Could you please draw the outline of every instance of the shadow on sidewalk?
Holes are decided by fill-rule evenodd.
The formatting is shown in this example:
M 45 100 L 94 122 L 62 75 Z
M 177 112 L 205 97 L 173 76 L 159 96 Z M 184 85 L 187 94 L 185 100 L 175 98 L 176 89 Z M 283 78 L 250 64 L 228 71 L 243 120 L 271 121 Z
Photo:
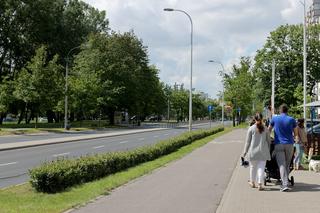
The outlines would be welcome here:
M 320 185 L 316 184 L 312 184 L 304 183 L 297 182 L 291 191 L 294 192 L 303 192 L 301 191 L 308 192 L 320 192 Z

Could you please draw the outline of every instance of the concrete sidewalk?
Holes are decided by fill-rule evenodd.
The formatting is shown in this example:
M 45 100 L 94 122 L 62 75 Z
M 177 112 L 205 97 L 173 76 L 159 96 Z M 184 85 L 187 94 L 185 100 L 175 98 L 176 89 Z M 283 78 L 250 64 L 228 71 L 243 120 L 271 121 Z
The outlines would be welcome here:
M 270 182 L 265 191 L 260 191 L 250 188 L 247 182 L 250 169 L 239 166 L 239 157 L 243 148 L 246 130 L 239 129 L 218 138 L 181 159 L 155 171 L 152 174 L 142 177 L 112 191 L 110 195 L 103 196 L 83 207 L 66 211 L 74 213 L 98 213 L 102 212 L 123 213 L 129 212 L 134 213 L 232 213 L 302 213 L 311 213 L 320 212 L 319 208 L 320 188 L 320 173 L 316 173 L 307 171 L 297 171 L 290 174 L 294 176 L 296 183 L 293 189 L 288 192 L 279 192 L 279 185 Z
M 289 174 L 295 177 L 295 184 L 291 191 L 285 192 L 279 192 L 279 186 L 274 183 L 268 183 L 264 191 L 259 191 L 256 189 L 250 188 L 247 182 L 249 175 L 249 168 L 244 168 L 238 165 L 234 172 L 230 182 L 217 211 L 217 213 L 231 213 L 235 212 L 240 213 L 288 213 L 286 212 L 295 213 L 316 213 L 320 212 L 319 206 L 320 190 L 320 173 L 305 171 L 294 171 Z
M 79 209 L 70 210 L 67 212 L 80 213 L 99 213 L 103 212 L 118 213 L 213 213 L 217 208 L 230 179 L 237 162 L 242 149 L 246 130 L 238 129 L 220 137 L 200 148 L 194 151 L 185 157 L 153 172 L 149 175 L 144 176 L 112 191 L 110 195 L 104 196 Z

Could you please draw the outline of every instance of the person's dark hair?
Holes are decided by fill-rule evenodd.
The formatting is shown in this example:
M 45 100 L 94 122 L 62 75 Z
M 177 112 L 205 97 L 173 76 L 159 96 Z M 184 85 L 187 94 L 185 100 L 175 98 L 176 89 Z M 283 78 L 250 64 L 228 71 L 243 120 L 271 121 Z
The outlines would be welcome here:
M 288 106 L 286 104 L 282 104 L 280 107 L 280 112 L 283 113 L 287 113 L 288 111 Z
M 299 118 L 298 121 L 298 125 L 300 128 L 304 128 L 304 122 L 305 122 L 304 118 Z
M 257 130 L 258 128 L 259 133 L 262 133 L 264 131 L 263 118 L 263 117 L 261 113 L 256 113 L 254 118 L 256 122 Z

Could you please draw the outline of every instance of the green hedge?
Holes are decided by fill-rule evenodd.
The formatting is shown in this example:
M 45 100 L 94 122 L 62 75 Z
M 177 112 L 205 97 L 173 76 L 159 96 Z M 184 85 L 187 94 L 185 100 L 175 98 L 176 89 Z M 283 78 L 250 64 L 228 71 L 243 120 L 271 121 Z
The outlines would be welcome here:
M 31 179 L 31 184 L 37 191 L 42 192 L 53 193 L 62 191 L 72 186 L 98 179 L 117 172 L 137 165 L 145 162 L 150 161 L 173 152 L 184 146 L 189 144 L 196 140 L 215 134 L 224 130 L 223 128 L 217 128 L 215 129 L 195 131 L 190 133 L 185 133 L 180 136 L 160 142 L 154 145 L 146 146 L 131 151 L 121 152 L 113 152 L 91 156 L 86 156 L 75 159 L 62 159 L 45 163 L 29 171 Z

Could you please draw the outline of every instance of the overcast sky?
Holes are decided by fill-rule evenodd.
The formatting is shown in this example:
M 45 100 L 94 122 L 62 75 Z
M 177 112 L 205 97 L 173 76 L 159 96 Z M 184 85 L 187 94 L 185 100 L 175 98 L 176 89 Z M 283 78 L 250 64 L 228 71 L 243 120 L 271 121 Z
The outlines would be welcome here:
M 221 61 L 228 71 L 232 65 L 238 61 L 241 56 L 254 56 L 257 49 L 262 47 L 270 32 L 280 25 L 288 23 L 293 24 L 302 23 L 303 17 L 303 7 L 298 0 L 84 0 L 89 4 L 101 10 L 105 10 L 112 30 L 122 32 L 133 30 L 138 37 L 142 39 L 145 46 L 147 46 L 151 64 L 155 64 L 160 70 L 160 80 L 171 85 L 183 83 L 189 89 L 190 69 L 190 22 L 185 14 L 177 12 L 164 12 L 163 8 L 169 7 L 186 11 L 192 18 L 194 26 L 194 46 L 193 87 L 208 94 L 215 99 L 218 93 L 222 89 L 221 78 L 218 73 L 221 69 L 218 64 L 208 63 L 210 59 Z M 308 6 L 312 0 L 307 0 Z

